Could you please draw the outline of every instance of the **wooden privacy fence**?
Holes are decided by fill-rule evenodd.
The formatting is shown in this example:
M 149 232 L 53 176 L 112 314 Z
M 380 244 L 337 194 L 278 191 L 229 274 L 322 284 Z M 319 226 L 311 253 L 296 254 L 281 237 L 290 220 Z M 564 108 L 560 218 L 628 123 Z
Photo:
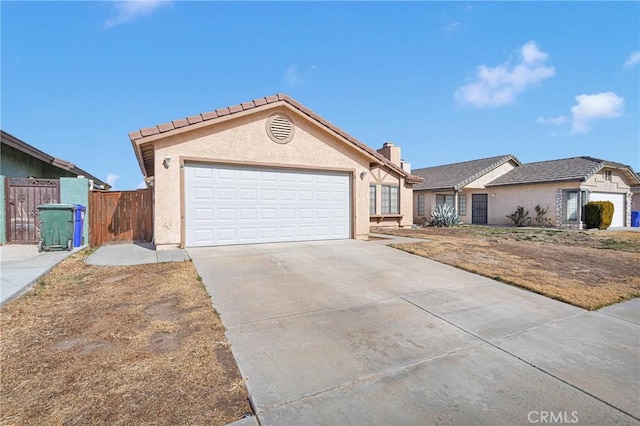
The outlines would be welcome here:
M 133 191 L 94 191 L 90 192 L 89 209 L 89 225 L 90 245 L 94 247 L 114 242 L 145 242 L 152 241 L 153 235 L 153 193 L 151 188 Z

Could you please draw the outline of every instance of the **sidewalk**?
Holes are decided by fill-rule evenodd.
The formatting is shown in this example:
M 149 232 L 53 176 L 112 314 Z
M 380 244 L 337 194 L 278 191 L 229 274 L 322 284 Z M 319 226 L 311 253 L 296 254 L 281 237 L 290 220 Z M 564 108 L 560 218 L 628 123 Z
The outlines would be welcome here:
M 85 247 L 76 248 L 71 251 L 54 251 L 38 253 L 37 245 L 5 245 L 0 247 L 0 306 L 17 297 L 33 286 L 41 277 L 47 273 L 55 266 L 67 257 Z

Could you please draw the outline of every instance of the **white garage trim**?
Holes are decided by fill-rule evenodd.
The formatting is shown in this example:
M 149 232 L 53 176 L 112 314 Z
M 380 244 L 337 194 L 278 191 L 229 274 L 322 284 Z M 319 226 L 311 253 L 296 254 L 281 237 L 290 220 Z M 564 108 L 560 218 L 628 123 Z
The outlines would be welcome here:
M 611 227 L 621 227 L 625 226 L 626 211 L 625 206 L 625 202 L 626 194 L 616 193 L 601 193 L 591 192 L 589 195 L 589 201 L 611 201 L 614 205 L 614 212 Z
M 351 238 L 352 217 L 351 212 L 351 173 L 334 171 L 305 170 L 224 164 L 185 163 L 184 170 L 184 234 L 185 246 L 205 246 Z

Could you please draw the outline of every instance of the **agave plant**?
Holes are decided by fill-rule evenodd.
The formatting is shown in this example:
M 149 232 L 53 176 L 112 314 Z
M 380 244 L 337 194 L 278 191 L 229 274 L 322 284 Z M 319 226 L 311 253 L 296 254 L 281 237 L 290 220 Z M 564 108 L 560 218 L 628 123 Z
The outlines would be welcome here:
M 431 220 L 429 224 L 432 226 L 441 227 L 452 227 L 460 225 L 462 223 L 458 214 L 453 206 L 449 204 L 438 204 L 435 209 L 431 216 Z

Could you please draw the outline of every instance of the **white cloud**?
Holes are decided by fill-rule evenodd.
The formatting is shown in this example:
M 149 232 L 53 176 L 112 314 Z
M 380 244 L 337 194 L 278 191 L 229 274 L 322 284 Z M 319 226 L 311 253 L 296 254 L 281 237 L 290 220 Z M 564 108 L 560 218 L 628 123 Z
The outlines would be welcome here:
M 122 24 L 131 22 L 139 17 L 148 16 L 156 10 L 165 6 L 171 5 L 174 1 L 166 0 L 116 0 L 112 2 L 114 9 L 114 16 L 106 20 L 104 25 L 107 29 Z
M 555 75 L 555 68 L 545 65 L 549 55 L 540 49 L 534 41 L 530 41 L 521 47 L 519 53 L 520 59 L 518 63 L 512 64 L 510 60 L 493 68 L 482 65 L 478 66 L 475 81 L 457 89 L 454 94 L 455 98 L 462 104 L 466 104 L 481 108 L 486 107 L 495 107 L 514 103 L 518 94 L 529 88 L 537 85 L 544 80 Z
M 566 122 L 567 121 L 567 117 L 563 115 L 556 117 L 539 117 L 536 119 L 536 123 L 545 125 L 547 124 L 560 125 Z
M 309 66 L 306 71 L 302 72 L 298 68 L 297 64 L 292 64 L 286 69 L 284 77 L 284 81 L 286 85 L 291 87 L 300 85 L 309 81 L 315 72 L 318 68 L 314 65 Z
M 589 123 L 593 120 L 605 118 L 613 118 L 622 115 L 624 110 L 624 99 L 612 92 L 604 92 L 591 95 L 583 94 L 574 97 L 578 103 L 571 108 L 573 122 L 570 134 L 587 133 L 590 131 Z
M 120 176 L 115 174 L 110 173 L 107 175 L 106 182 L 106 183 L 113 187 L 115 184 L 120 178 Z
M 442 27 L 442 31 L 446 34 L 444 35 L 449 35 L 454 32 L 462 29 L 462 26 L 460 22 L 456 21 L 453 21 Z
M 624 67 L 628 68 L 640 63 L 640 51 L 634 51 L 629 55 L 628 59 L 624 62 Z
M 147 186 L 144 180 L 142 181 L 141 181 L 137 187 L 137 189 L 146 189 L 147 187 Z

